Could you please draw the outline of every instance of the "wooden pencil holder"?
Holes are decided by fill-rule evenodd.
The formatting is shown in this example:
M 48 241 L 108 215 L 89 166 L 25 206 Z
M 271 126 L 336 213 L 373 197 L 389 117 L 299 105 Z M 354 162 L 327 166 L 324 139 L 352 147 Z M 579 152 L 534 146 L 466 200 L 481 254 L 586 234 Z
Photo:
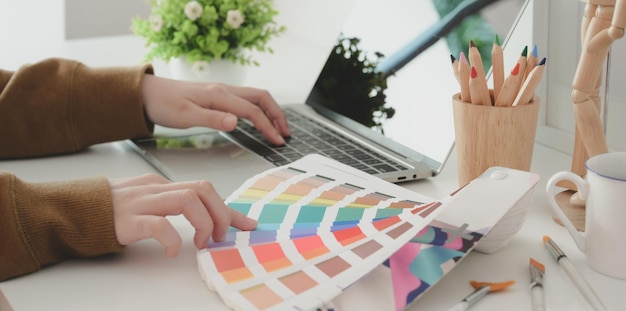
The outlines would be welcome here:
M 477 105 L 461 101 L 460 93 L 453 95 L 453 108 L 459 185 L 463 186 L 479 176 L 490 167 L 499 166 L 525 171 L 529 171 L 531 166 L 536 130 L 539 108 L 539 97 L 535 96 L 529 104 L 505 107 L 501 107 Z

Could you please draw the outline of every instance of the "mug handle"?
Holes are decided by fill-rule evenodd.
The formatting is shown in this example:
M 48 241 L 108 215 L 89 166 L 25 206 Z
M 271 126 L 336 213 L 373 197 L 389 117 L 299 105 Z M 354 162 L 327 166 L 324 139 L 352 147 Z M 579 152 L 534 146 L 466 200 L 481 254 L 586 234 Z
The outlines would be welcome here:
M 574 240 L 578 248 L 584 253 L 586 248 L 584 235 L 578 231 L 557 203 L 555 197 L 561 190 L 555 185 L 562 180 L 567 180 L 572 182 L 577 186 L 579 195 L 584 200 L 586 200 L 589 189 L 588 183 L 579 176 L 571 172 L 564 171 L 554 174 L 547 183 L 546 190 L 552 211 L 563 224 Z

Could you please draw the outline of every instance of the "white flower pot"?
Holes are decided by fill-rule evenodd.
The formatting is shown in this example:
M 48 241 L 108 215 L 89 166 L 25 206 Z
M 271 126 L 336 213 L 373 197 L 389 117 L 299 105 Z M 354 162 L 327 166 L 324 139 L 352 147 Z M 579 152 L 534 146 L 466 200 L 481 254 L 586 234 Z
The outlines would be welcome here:
M 209 63 L 204 62 L 192 64 L 188 62 L 186 58 L 182 57 L 169 59 L 169 65 L 171 73 L 173 79 L 200 82 L 217 82 L 234 85 L 242 85 L 246 77 L 247 69 L 246 65 L 236 64 L 228 60 L 215 60 Z

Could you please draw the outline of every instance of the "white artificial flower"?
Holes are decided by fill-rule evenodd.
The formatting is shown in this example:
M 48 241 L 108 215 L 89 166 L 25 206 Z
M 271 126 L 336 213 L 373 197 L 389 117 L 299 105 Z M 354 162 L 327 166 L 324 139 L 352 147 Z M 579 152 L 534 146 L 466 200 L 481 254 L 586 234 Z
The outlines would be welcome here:
M 226 22 L 234 29 L 238 29 L 243 22 L 244 22 L 244 18 L 242 14 L 239 10 L 228 10 L 227 15 Z
M 187 17 L 191 20 L 194 21 L 202 15 L 203 9 L 201 5 L 196 1 L 190 1 L 185 5 L 184 12 Z
M 209 67 L 209 63 L 206 61 L 197 61 L 192 64 L 192 70 L 198 77 L 207 75 L 210 69 Z
M 163 25 L 163 21 L 160 15 L 154 15 L 150 16 L 150 23 L 151 27 L 155 32 L 159 32 L 161 29 Z

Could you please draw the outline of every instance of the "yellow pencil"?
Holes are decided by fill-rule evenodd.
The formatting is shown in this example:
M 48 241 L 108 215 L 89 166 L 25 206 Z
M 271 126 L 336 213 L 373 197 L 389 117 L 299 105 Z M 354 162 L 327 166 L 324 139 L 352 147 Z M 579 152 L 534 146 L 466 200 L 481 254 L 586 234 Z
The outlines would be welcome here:
M 500 40 L 497 33 L 494 38 L 494 41 L 491 54 L 492 54 L 492 70 L 493 84 L 494 98 L 494 102 L 496 101 L 500 93 L 502 86 L 504 82 L 504 67 L 503 52 Z
M 468 63 L 464 52 L 460 52 L 460 60 L 458 66 L 459 81 L 461 88 L 461 97 L 462 101 L 467 103 L 471 102 L 470 87 L 469 88 L 470 74 L 471 70 Z
M 483 105 L 487 105 L 491 106 L 491 99 L 486 81 L 483 76 L 483 79 L 481 79 L 475 66 L 472 66 L 471 69 L 469 87 L 470 85 L 471 102 L 472 104 Z
M 513 106 L 528 104 L 531 100 L 540 81 L 545 67 L 546 58 L 544 57 L 540 63 L 536 66 L 532 70 L 524 82 L 514 101 L 513 102 Z

